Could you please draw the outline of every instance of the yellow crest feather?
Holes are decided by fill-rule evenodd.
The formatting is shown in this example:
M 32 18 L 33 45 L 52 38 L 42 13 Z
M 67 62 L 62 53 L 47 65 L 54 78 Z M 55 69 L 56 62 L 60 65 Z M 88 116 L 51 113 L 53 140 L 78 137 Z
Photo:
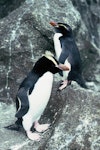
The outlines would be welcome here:
M 42 56 L 44 56 L 50 60 L 57 66 L 58 65 L 54 58 L 53 59 L 54 55 L 54 54 L 49 51 L 46 51 L 44 55 Z

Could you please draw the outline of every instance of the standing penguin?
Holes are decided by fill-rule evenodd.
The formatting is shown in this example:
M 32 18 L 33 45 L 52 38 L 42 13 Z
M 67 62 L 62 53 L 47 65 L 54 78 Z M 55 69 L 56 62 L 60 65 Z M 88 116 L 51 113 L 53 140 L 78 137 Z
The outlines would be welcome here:
M 49 125 L 50 124 L 42 124 L 40 125 L 38 121 L 40 118 L 47 104 L 50 97 L 51 92 L 52 88 L 53 80 L 53 75 L 63 69 L 63 70 L 67 70 L 68 68 L 62 64 L 59 64 L 57 60 L 50 54 L 46 54 L 38 60 L 35 64 L 32 70 L 23 81 L 20 86 L 16 97 L 16 105 L 17 111 L 15 117 L 17 117 L 17 119 L 16 123 L 18 126 L 22 125 L 29 139 L 34 140 L 40 140 L 40 135 L 37 133 L 33 133 L 31 130 L 32 126 L 34 126 L 34 129 L 39 132 L 42 132 L 48 129 Z
M 59 90 L 60 90 L 64 89 L 67 85 L 71 84 L 72 81 L 76 81 L 81 87 L 86 88 L 87 88 L 87 87 L 84 80 L 83 81 L 82 73 L 82 69 L 81 60 L 80 56 L 79 51 L 75 42 L 72 31 L 71 27 L 67 24 L 62 23 L 58 23 L 51 21 L 50 24 L 54 27 L 55 31 L 54 38 L 54 45 L 57 58 L 59 62 L 66 65 L 67 66 L 69 66 L 69 71 L 64 72 L 60 72 L 60 76 L 61 75 L 64 77 L 64 81 L 62 82 L 60 88 L 59 86 Z M 65 80 L 66 77 L 67 80 Z

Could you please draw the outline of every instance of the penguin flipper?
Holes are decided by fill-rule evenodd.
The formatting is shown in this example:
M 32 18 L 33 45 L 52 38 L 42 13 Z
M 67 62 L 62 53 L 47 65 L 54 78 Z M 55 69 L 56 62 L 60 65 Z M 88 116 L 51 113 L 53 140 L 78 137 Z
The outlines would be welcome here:
M 68 53 L 64 54 L 66 53 L 61 52 L 60 56 L 58 61 L 63 64 L 65 63 L 66 59 L 68 59 Z M 63 71 L 61 71 L 59 72 L 60 76 L 63 76 Z
M 59 58 L 59 62 L 63 64 L 64 64 L 64 63 L 68 57 L 68 53 L 65 53 L 62 51 Z
M 59 58 L 58 58 L 60 63 L 64 64 L 69 55 L 69 49 L 66 49 L 66 44 L 63 44 L 62 41 L 63 40 L 62 37 L 60 37 L 61 45 L 62 50 L 60 54 Z
M 16 105 L 17 111 L 15 115 L 15 117 L 20 118 L 26 114 L 29 108 L 28 94 L 28 90 L 27 90 L 23 87 L 21 88 L 20 88 L 17 94 L 16 101 Z

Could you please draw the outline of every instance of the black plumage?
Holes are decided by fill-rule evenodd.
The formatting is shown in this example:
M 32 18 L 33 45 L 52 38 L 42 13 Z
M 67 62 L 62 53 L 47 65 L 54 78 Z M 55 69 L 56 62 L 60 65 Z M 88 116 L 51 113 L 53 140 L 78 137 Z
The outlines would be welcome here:
M 87 88 L 87 87 L 84 80 L 82 76 L 82 63 L 79 51 L 74 39 L 73 33 L 71 28 L 68 24 L 60 23 L 50 22 L 51 25 L 54 26 L 56 36 L 59 32 L 61 34 L 58 38 L 58 39 L 60 43 L 61 48 L 61 52 L 59 57 L 58 60 L 59 62 L 64 64 L 66 60 L 70 63 L 71 67 L 70 71 L 69 72 L 67 77 L 66 77 L 68 81 L 68 83 L 71 83 L 71 81 L 76 81 L 81 87 L 86 88 Z M 57 50 L 56 46 L 57 46 L 55 41 L 57 37 L 55 39 L 54 37 L 55 49 L 55 50 L 57 54 Z M 61 75 L 63 74 L 61 73 L 60 73 Z
M 33 133 L 32 130 L 33 129 L 39 132 L 42 132 L 48 129 L 49 125 L 50 124 L 39 124 L 39 120 L 49 100 L 52 88 L 53 82 L 53 74 L 57 73 L 58 72 L 62 69 L 66 70 L 68 68 L 62 64 L 59 64 L 57 60 L 50 54 L 47 54 L 47 53 L 39 59 L 35 64 L 33 68 L 22 82 L 19 87 L 16 97 L 16 107 L 17 111 L 15 115 L 15 116 L 17 119 L 15 123 L 15 124 L 5 127 L 6 128 L 12 130 L 22 131 L 23 128 L 25 132 L 26 130 L 26 133 L 29 139 L 34 140 L 40 140 L 40 135 L 37 133 Z

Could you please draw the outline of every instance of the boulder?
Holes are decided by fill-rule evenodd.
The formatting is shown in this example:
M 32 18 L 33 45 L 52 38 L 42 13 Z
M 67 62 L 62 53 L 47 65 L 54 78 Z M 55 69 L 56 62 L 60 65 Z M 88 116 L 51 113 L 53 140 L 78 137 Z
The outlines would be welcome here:
M 0 20 L 0 120 L 0 149 L 18 150 L 22 149 L 47 150 L 77 150 L 99 150 L 100 144 L 99 145 L 100 139 L 99 135 L 100 130 L 99 123 L 100 125 L 99 119 L 100 113 L 99 109 L 100 103 L 99 104 L 100 94 L 100 36 L 100 2 L 95 0 L 83 0 L 79 1 L 75 0 L 59 0 L 47 1 L 23 0 L 21 1 L 17 0 L 9 1 L 5 0 L 0 2 L 0 9 L 1 13 Z M 54 83 L 52 92 L 50 100 L 46 109 L 40 120 L 41 123 L 47 122 L 52 124 L 51 125 L 50 129 L 45 132 L 41 134 L 42 138 L 40 142 L 36 142 L 28 140 L 25 133 L 21 132 L 9 131 L 3 127 L 14 123 L 16 119 L 14 118 L 15 110 L 15 98 L 18 88 L 20 84 L 27 74 L 32 68 L 34 64 L 41 56 L 47 49 L 54 53 L 53 36 L 54 32 L 49 22 L 53 20 L 57 22 L 61 22 L 68 23 L 72 27 L 76 42 L 79 48 L 83 64 L 83 75 L 88 84 L 89 90 L 85 90 L 81 88 L 75 83 L 60 92 L 57 90 L 59 86 L 61 78 L 57 74 L 54 78 Z
M 100 135 L 99 137 L 100 128 L 99 124 L 100 122 L 99 117 L 100 113 L 99 106 L 100 108 L 100 103 L 99 98 L 100 100 L 100 94 L 95 94 L 91 91 L 87 91 L 79 88 L 73 89 L 75 88 L 71 87 L 69 88 L 68 88 L 61 93 L 62 99 L 61 97 L 61 101 L 63 98 L 67 100 L 65 102 L 64 100 L 64 105 L 63 110 L 58 122 L 56 123 L 54 132 L 52 136 L 49 140 L 46 145 L 46 150 L 90 150 L 99 150 L 100 146 Z
M 40 123 L 49 123 L 51 124 L 50 129 L 41 134 L 41 138 L 40 142 L 32 141 L 27 138 L 24 132 L 11 131 L 4 128 L 5 126 L 9 125 L 14 124 L 15 120 L 14 116 L 15 112 L 15 108 L 14 104 L 6 105 L 8 104 L 1 103 L 0 106 L 0 116 L 1 120 L 0 125 L 0 149 L 7 150 L 5 149 L 15 150 L 19 150 L 23 149 L 24 150 L 28 149 L 31 150 L 31 149 L 38 150 L 73 150 L 77 149 L 78 150 L 82 149 L 83 150 L 99 150 L 100 146 L 99 144 L 100 140 L 100 136 L 99 138 L 100 132 L 100 125 L 99 127 L 100 122 L 99 118 L 100 114 L 100 109 L 99 111 L 100 104 L 99 97 L 100 99 L 100 94 L 93 93 L 92 91 L 88 90 L 84 90 L 78 86 L 74 83 L 73 86 L 70 86 L 60 92 L 57 90 L 59 85 L 60 84 L 55 82 L 53 86 L 53 88 L 50 100 L 40 120 Z
M 99 75 L 99 65 L 100 61 L 98 52 L 99 48 L 98 44 L 91 42 L 91 38 L 93 34 L 91 28 L 88 29 L 89 24 L 90 23 L 86 24 L 87 20 L 85 21 L 84 17 L 82 18 L 81 6 L 83 11 L 83 3 L 87 9 L 87 13 L 92 14 L 89 8 L 92 5 L 99 5 L 93 3 L 89 6 L 82 2 L 80 2 L 78 7 L 74 1 L 60 1 L 62 0 L 56 1 L 45 1 L 37 0 L 39 1 L 31 0 L 27 0 L 21 4 L 20 2 L 20 7 L 17 8 L 11 12 L 5 17 L 0 20 L 0 74 L 1 78 L 0 83 L 0 101 L 5 101 L 6 100 L 10 102 L 14 100 L 16 93 L 19 85 L 26 75 L 31 69 L 33 66 L 35 61 L 47 50 L 54 52 L 53 39 L 52 41 L 53 34 L 53 30 L 49 23 L 52 20 L 68 23 L 72 28 L 75 35 L 76 41 L 80 51 L 83 62 L 84 77 L 88 82 L 92 81 L 97 85 L 95 89 L 94 85 L 92 88 L 99 92 L 99 82 L 100 84 Z M 97 25 L 98 27 L 94 29 L 98 34 L 96 37 L 96 41 L 98 41 L 99 37 L 99 29 L 98 19 L 93 26 Z M 91 8 L 97 18 L 99 17 L 92 7 Z M 19 6 L 19 0 L 17 5 Z M 78 10 L 75 8 L 81 8 Z M 90 34 L 91 32 L 91 36 L 89 36 Z
M 26 0 L 8 0 L 10 1 L 6 0 L 0 0 L 0 18 L 7 17 L 5 16 L 9 15 L 10 12 L 19 7 L 22 3 L 23 2 Z

